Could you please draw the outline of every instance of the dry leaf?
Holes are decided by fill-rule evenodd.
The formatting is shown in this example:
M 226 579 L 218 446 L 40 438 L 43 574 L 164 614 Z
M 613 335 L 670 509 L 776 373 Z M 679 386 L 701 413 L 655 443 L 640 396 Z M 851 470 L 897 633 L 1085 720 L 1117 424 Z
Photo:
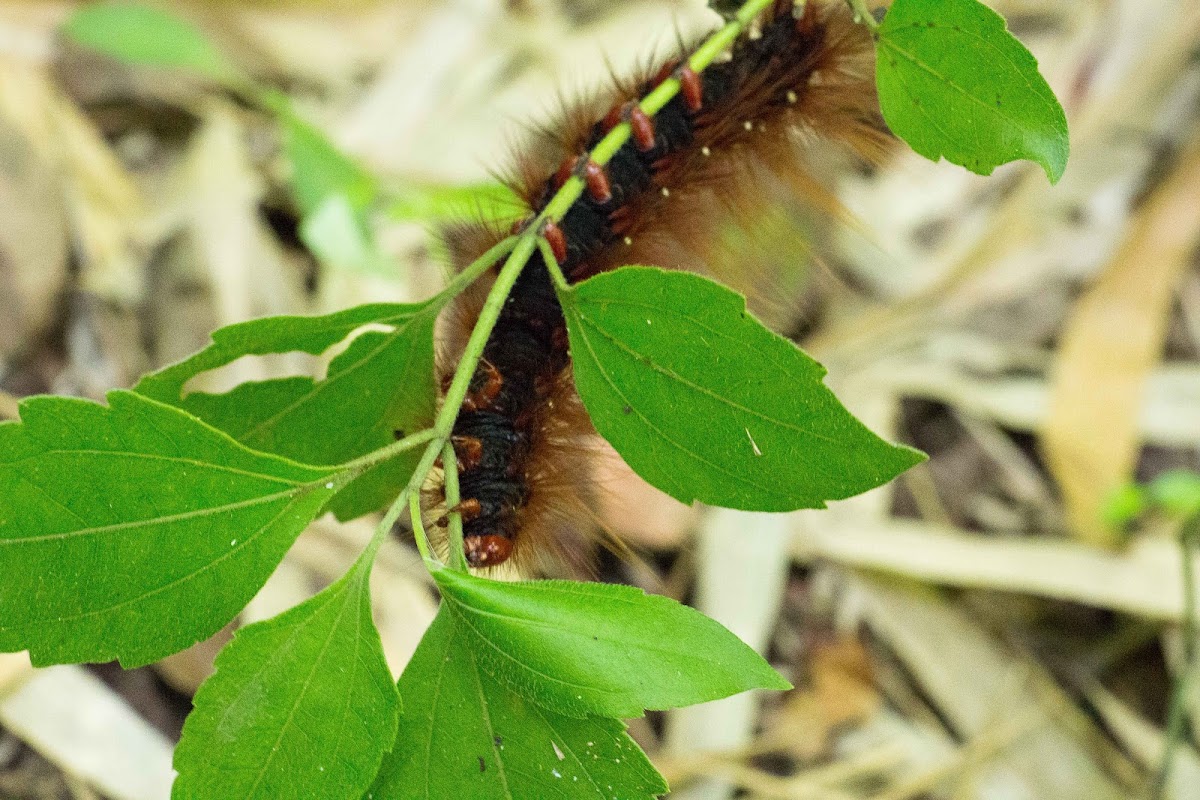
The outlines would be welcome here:
M 1101 524 L 1101 510 L 1109 494 L 1131 479 L 1139 451 L 1138 419 L 1149 374 L 1159 362 L 1176 289 L 1192 261 L 1200 235 L 1200 137 L 1181 158 L 1178 167 L 1135 216 L 1124 245 L 1075 308 L 1066 326 L 1053 372 L 1050 412 L 1041 436 L 1048 464 L 1060 487 L 1077 536 L 1094 543 L 1111 543 L 1114 535 Z

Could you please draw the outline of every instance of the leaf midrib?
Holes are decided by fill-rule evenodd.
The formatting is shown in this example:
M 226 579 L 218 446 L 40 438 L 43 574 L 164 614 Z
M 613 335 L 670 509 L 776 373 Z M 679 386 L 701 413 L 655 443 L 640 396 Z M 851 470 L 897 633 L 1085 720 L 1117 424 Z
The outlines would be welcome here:
M 321 483 L 324 479 L 294 486 L 288 490 L 221 505 L 142 520 L 83 528 L 59 533 L 17 538 L 0 538 L 0 547 L 34 544 L 71 539 L 80 536 L 98 535 L 113 532 L 119 532 L 157 525 L 164 525 L 240 510 L 262 504 L 267 504 L 314 489 Z
M 198 568 L 182 575 L 166 583 L 127 599 L 103 608 L 93 609 L 79 613 L 54 617 L 44 617 L 23 621 L 20 626 L 25 627 L 42 623 L 57 623 L 72 622 L 109 613 L 146 600 L 195 579 L 230 558 L 256 540 L 267 530 L 273 527 L 291 508 L 293 504 L 286 504 L 272 519 L 244 538 L 240 544 L 222 553 L 218 557 L 203 564 Z M 0 631 L 11 630 L 13 626 L 0 626 Z
M 265 430 L 275 425 L 279 420 L 320 395 L 329 388 L 334 386 L 342 379 L 355 373 L 366 364 L 393 345 L 396 340 L 404 335 L 414 321 L 425 316 L 429 309 L 427 308 L 411 315 L 400 324 L 395 325 L 392 332 L 384 336 L 379 346 L 366 353 L 362 357 L 335 374 L 326 376 L 325 380 L 312 382 L 312 388 L 272 415 L 262 420 L 253 427 L 246 430 L 238 438 L 242 441 L 252 441 Z
M 468 606 L 456 600 L 455 607 L 469 609 L 477 616 L 490 617 L 498 620 L 510 622 L 516 626 L 525 625 L 553 633 L 565 637 L 571 635 L 571 631 L 538 619 L 493 611 L 476 606 Z M 669 657 L 679 658 L 685 655 L 676 650 L 669 650 L 640 640 L 636 645 L 639 649 Z M 693 653 L 688 657 L 698 662 L 721 666 L 721 660 L 707 657 L 698 653 Z M 618 637 L 608 636 L 598 636 L 593 634 L 591 638 L 613 644 L 622 644 L 628 642 Z M 532 672 L 537 672 L 513 656 L 509 657 L 513 662 L 525 666 Z M 472 625 L 472 631 L 484 639 L 489 638 Z M 564 685 L 570 685 L 588 688 L 588 684 L 569 684 L 563 680 Z M 498 649 L 497 645 L 489 639 L 489 643 Z M 579 638 L 587 638 L 578 635 L 574 634 Z
M 643 362 L 639 357 L 639 352 L 589 318 L 577 306 L 576 315 L 579 320 L 631 357 L 635 361 L 646 364 L 653 370 L 673 381 L 699 394 L 704 395 L 721 404 L 770 424 L 831 444 L 836 444 L 834 440 L 810 429 L 770 416 L 723 396 L 664 366 L 648 357 Z M 732 337 L 726 337 L 745 347 L 744 343 Z M 598 365 L 594 350 L 589 349 Z M 692 321 L 689 317 L 679 314 L 683 318 Z M 755 354 L 764 355 L 759 351 L 754 349 Z M 663 310 L 659 308 L 658 313 L 663 314 Z
M 265 777 L 283 739 L 290 727 L 324 658 L 351 603 L 355 599 L 361 600 L 361 582 L 357 582 L 354 591 L 347 591 L 341 606 L 317 657 L 313 659 L 308 673 L 305 677 L 304 684 L 288 711 L 287 717 L 281 726 L 273 746 L 269 750 L 255 779 L 246 795 L 252 798 Z M 323 603 L 299 626 L 293 636 L 298 635 L 302 626 L 310 621 L 336 599 L 334 594 Z
M 957 82 L 939 72 L 910 51 L 903 48 L 892 38 L 886 35 L 880 37 L 879 41 L 891 50 L 900 55 L 909 63 L 928 74 L 972 103 L 986 110 L 991 114 L 1007 122 L 1017 129 L 1028 130 L 1027 126 L 971 93 Z M 1018 76 L 1024 80 L 1027 88 L 1031 89 L 1030 95 L 1036 96 L 1043 106 L 1048 105 L 1045 98 L 1022 74 L 1021 65 L 1016 64 L 1009 56 L 990 42 L 976 35 L 976 39 L 1004 58 Z M 960 28 L 957 32 L 968 36 L 968 32 Z

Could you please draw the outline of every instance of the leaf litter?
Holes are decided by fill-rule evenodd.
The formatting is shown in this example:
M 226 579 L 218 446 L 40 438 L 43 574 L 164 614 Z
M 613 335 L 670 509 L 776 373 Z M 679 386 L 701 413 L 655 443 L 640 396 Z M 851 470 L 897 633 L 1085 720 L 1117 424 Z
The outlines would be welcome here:
M 871 428 L 924 448 L 933 459 L 890 487 L 830 508 L 781 518 L 649 511 L 619 500 L 631 480 L 615 470 L 606 524 L 638 546 L 641 518 L 653 514 L 655 553 L 644 564 L 601 563 L 601 575 L 706 598 L 704 609 L 759 646 L 797 687 L 790 695 L 726 701 L 632 723 L 630 731 L 685 798 L 716 800 L 740 789 L 755 798 L 1096 798 L 1134 796 L 1158 766 L 1171 681 L 1180 674 L 1181 556 L 1168 526 L 1148 526 L 1109 540 L 1081 523 L 1112 482 L 1200 466 L 1200 277 L 1194 243 L 1196 107 L 1200 10 L 1187 0 L 1093 4 L 993 2 L 1034 52 L 1072 119 L 1072 164 L 1055 190 L 1034 167 L 1003 168 L 989 182 L 897 152 L 873 176 L 845 175 L 842 198 L 864 224 L 810 241 L 815 258 L 799 282 L 802 344 L 830 370 L 829 384 Z M 397 263 L 394 275 L 320 267 L 302 244 L 270 124 L 203 83 L 93 61 L 54 37 L 69 4 L 39 14 L 11 3 L 0 11 L 0 28 L 20 34 L 0 54 L 6 149 L 33 153 L 48 169 L 25 173 L 38 208 L 39 249 L 0 241 L 0 263 L 21 316 L 5 319 L 0 359 L 0 400 L 46 391 L 92 397 L 203 346 L 213 327 L 264 313 L 325 313 L 363 301 L 407 301 L 430 294 L 440 276 L 421 225 L 377 218 L 377 234 Z M 544 112 L 544 99 L 562 74 L 602 73 L 601 51 L 622 64 L 644 55 L 623 31 L 694 27 L 700 18 L 675 3 L 518 3 L 475 16 L 440 3 L 283 4 L 194 9 L 232 58 L 262 80 L 287 85 L 306 116 L 391 185 L 419 180 L 454 184 L 486 178 L 482 166 L 501 160 L 504 137 L 494 122 Z M 175 737 L 185 704 L 158 683 L 109 676 L 111 688 L 65 676 L 55 687 L 80 687 L 62 713 L 82 715 L 117 698 L 138 712 L 106 735 L 140 758 L 141 772 L 108 780 L 82 767 L 101 750 L 67 749 L 0 715 L 4 742 L 20 740 L 24 761 L 0 758 L 0 788 L 15 795 L 57 770 L 68 776 L 42 796 L 136 798 L 168 762 L 150 732 Z M 324 587 L 352 564 L 367 528 L 314 522 L 242 620 L 267 617 Z M 372 583 L 385 652 L 397 673 L 434 615 L 430 582 L 411 551 L 389 541 Z M 199 645 L 153 668 L 187 695 L 208 672 L 216 647 Z M 1186 798 L 1200 760 L 1190 739 L 1179 750 L 1169 797 Z M 36 681 L 61 680 L 19 664 L 2 673 L 5 697 L 32 696 Z M 690 750 L 690 732 L 714 726 L 727 731 L 716 753 Z M 754 550 L 721 529 L 784 543 Z M 750 601 L 718 588 L 735 583 L 760 587 Z

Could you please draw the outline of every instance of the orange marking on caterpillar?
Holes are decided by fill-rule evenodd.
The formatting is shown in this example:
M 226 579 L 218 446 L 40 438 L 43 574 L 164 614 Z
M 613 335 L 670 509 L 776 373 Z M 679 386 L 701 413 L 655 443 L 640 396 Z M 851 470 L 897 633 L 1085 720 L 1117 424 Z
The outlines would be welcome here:
M 610 131 L 625 120 L 624 114 L 625 108 L 624 104 L 619 104 L 612 107 L 603 119 L 601 124 L 602 130 L 606 133 Z
M 561 189 L 568 179 L 576 173 L 577 166 L 579 162 L 579 156 L 575 155 L 565 159 L 555 174 L 553 182 L 556 190 Z
M 584 174 L 589 196 L 596 202 L 602 204 L 612 199 L 611 188 L 607 174 L 602 166 L 589 159 L 586 164 Z
M 483 443 L 478 437 L 457 435 L 450 438 L 457 458 L 460 471 L 470 471 L 478 466 L 483 456 Z
M 552 252 L 556 260 L 561 264 L 566 260 L 568 254 L 566 237 L 561 228 L 551 220 L 546 220 L 542 233 L 549 244 Z
M 512 540 L 506 537 L 494 534 L 464 537 L 464 550 L 466 559 L 469 565 L 474 568 L 482 568 L 502 563 L 511 557 L 513 546 Z
M 437 526 L 442 527 L 446 527 L 449 523 L 449 514 L 454 513 L 458 513 L 462 516 L 462 521 L 466 523 L 479 517 L 482 512 L 482 507 L 478 499 L 471 498 L 463 500 L 455 506 L 447 510 L 447 513 L 441 516 L 436 522 Z
M 888 137 L 876 121 L 878 106 L 869 68 L 875 51 L 868 31 L 855 23 L 843 0 L 775 0 L 770 9 L 702 73 L 690 68 L 686 59 L 676 58 L 631 80 L 615 80 L 616 88 L 601 106 L 585 100 L 569 111 L 550 138 L 559 149 L 531 148 L 516 164 L 514 187 L 533 214 L 518 227 L 526 232 L 532 224 L 547 242 L 545 257 L 558 259 L 570 284 L 630 262 L 685 269 L 691 252 L 676 251 L 674 242 L 684 243 L 719 270 L 725 257 L 711 232 L 723 228 L 724 216 L 710 222 L 705 216 L 736 208 L 735 221 L 758 207 L 756 182 L 724 179 L 743 165 L 774 176 L 820 210 L 837 211 L 837 205 L 814 175 L 808 142 L 784 143 L 775 138 L 789 128 L 807 129 L 869 161 L 884 154 Z M 460 496 L 475 499 L 459 506 L 465 514 L 463 548 L 471 566 L 490 568 L 514 558 L 525 569 L 541 566 L 543 554 L 583 561 L 567 548 L 577 540 L 561 537 L 565 519 L 589 520 L 592 474 L 586 449 L 593 430 L 571 382 L 569 342 L 548 272 L 531 263 L 504 304 L 483 356 L 503 378 L 497 398 L 487 400 L 487 367 L 477 368 L 469 398 L 455 422 L 453 447 L 461 468 Z M 460 300 L 440 368 L 448 378 L 478 316 L 487 284 Z M 539 219 L 554 192 L 577 176 L 587 199 L 551 223 Z M 483 224 L 452 231 L 461 240 L 455 260 L 462 265 L 494 243 L 497 232 Z M 602 168 L 589 163 L 589 151 L 601 137 L 627 121 L 631 127 L 627 140 Z M 649 116 L 637 102 L 671 79 L 678 80 L 677 98 Z
M 535 217 L 531 215 L 526 216 L 513 222 L 510 228 L 510 234 L 515 235 L 522 233 Z
M 675 76 L 679 81 L 681 86 L 681 92 L 687 107 L 693 113 L 697 112 L 703 107 L 703 87 L 699 75 L 689 67 L 685 65 L 676 71 Z
M 463 401 L 462 409 L 471 412 L 487 408 L 498 395 L 503 387 L 503 375 L 491 364 L 485 361 L 480 363 L 480 365 L 472 381 L 471 389 Z M 481 385 L 476 386 L 481 375 L 483 379 Z
M 656 136 L 653 120 L 636 104 L 631 104 L 628 114 L 632 132 L 632 137 L 639 150 L 645 152 L 654 148 Z
M 651 86 L 657 86 L 664 82 L 667 78 L 671 77 L 679 63 L 678 59 L 673 59 L 666 62 L 659 70 L 651 82 Z

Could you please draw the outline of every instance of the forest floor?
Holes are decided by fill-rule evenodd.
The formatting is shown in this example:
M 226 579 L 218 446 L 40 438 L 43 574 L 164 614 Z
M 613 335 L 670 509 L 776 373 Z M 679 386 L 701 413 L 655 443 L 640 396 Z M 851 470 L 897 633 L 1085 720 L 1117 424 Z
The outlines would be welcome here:
M 635 557 L 598 556 L 596 574 L 688 600 L 759 648 L 797 688 L 783 695 L 747 696 L 634 721 L 630 730 L 683 800 L 906 800 L 1101 800 L 1143 797 L 1160 770 L 1173 687 L 1186 670 L 1184 555 L 1175 521 L 1150 517 L 1119 531 L 1099 521 L 1116 490 L 1176 470 L 1200 470 L 1200 7 L 1194 0 L 989 0 L 1035 55 L 1071 120 L 1071 164 L 1056 187 L 1031 163 L 1013 164 L 986 178 L 922 159 L 898 145 L 877 170 L 842 170 L 834 179 L 853 224 L 814 225 L 800 202 L 787 201 L 743 252 L 780 275 L 767 316 L 829 369 L 828 384 L 874 431 L 925 450 L 931 458 L 886 487 L 824 510 L 774 516 L 682 507 L 608 462 L 602 486 L 604 525 L 629 545 Z M 508 163 L 512 146 L 568 98 L 667 51 L 714 20 L 702 3 L 660 0 L 402 0 L 172 3 L 258 84 L 284 92 L 303 116 L 376 177 L 383 200 L 369 217 L 365 242 L 323 239 L 307 223 L 273 117 L 194 73 L 127 66 L 88 51 L 59 33 L 77 3 L 4 1 L 0 13 L 0 419 L 16 419 L 19 398 L 43 392 L 94 398 L 205 346 L 213 329 L 261 315 L 326 313 L 364 302 L 419 300 L 441 286 L 436 232 L 458 187 L 483 185 Z M 0 655 L 0 798 L 162 798 L 170 785 L 170 754 L 195 691 L 235 627 L 276 615 L 334 580 L 351 565 L 374 523 L 320 519 L 306 531 L 266 586 L 227 631 L 157 665 L 127 672 L 114 665 L 34 670 L 23 655 Z M 414 549 L 398 539 L 387 543 L 373 578 L 376 617 L 390 664 L 398 674 L 436 611 L 436 595 Z M 1180 702 L 1187 718 L 1164 798 L 1200 799 L 1200 680 Z M 298 369 L 294 362 L 248 359 L 234 365 L 235 380 L 259 380 Z

